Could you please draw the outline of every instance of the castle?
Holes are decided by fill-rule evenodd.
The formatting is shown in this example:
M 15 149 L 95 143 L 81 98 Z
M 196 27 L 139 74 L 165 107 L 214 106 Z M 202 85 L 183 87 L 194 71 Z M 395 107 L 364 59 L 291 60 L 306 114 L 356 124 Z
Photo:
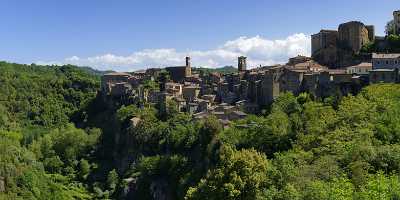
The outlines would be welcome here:
M 338 30 L 322 30 L 318 33 L 311 36 L 312 44 L 312 56 L 315 60 L 321 64 L 334 68 L 338 68 L 352 65 L 363 61 L 362 59 L 355 59 L 354 56 L 360 54 L 360 51 L 364 45 L 374 41 L 375 39 L 375 35 L 374 26 L 370 25 L 367 26 L 360 22 L 356 21 L 352 21 L 339 25 Z

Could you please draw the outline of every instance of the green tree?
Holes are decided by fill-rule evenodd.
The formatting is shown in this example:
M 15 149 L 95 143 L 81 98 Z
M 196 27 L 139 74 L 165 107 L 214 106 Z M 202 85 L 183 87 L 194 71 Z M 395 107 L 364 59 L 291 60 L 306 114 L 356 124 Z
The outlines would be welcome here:
M 119 177 L 117 171 L 114 169 L 112 170 L 108 173 L 107 180 L 107 187 L 112 191 L 110 192 L 114 192 L 117 186 L 119 181 Z
M 237 151 L 229 147 L 224 147 L 220 156 L 220 162 L 215 169 L 212 169 L 208 172 L 206 177 L 199 182 L 197 186 L 190 188 L 187 193 L 185 199 L 211 199 L 209 200 L 218 199 L 258 199 L 261 193 L 261 189 L 266 184 L 267 180 L 266 174 L 268 167 L 268 163 L 265 156 L 253 150 L 245 150 Z

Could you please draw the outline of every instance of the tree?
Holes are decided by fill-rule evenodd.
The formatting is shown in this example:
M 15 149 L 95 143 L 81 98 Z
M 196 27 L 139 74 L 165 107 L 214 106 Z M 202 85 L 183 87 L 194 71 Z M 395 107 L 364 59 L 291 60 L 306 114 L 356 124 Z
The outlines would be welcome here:
M 392 34 L 394 34 L 395 30 L 395 24 L 394 20 L 392 20 L 388 22 L 387 23 L 385 27 L 385 32 L 387 36 L 388 34 L 388 36 Z
M 119 181 L 119 177 L 117 171 L 114 169 L 108 173 L 107 180 L 107 187 L 112 191 L 110 192 L 114 192 L 117 186 Z
M 88 161 L 84 159 L 81 159 L 79 163 L 79 175 L 82 180 L 85 180 L 90 173 L 90 169 L 91 167 Z
M 267 179 L 266 174 L 268 167 L 268 161 L 264 155 L 253 150 L 242 150 L 238 151 L 230 147 L 225 146 L 220 155 L 220 162 L 215 169 L 209 170 L 205 178 L 200 181 L 197 186 L 190 188 L 187 193 L 185 199 L 190 200 L 199 200 L 203 199 L 216 200 L 222 199 L 231 200 L 237 199 L 244 200 L 251 200 L 258 199 L 261 194 L 261 189 L 265 186 Z

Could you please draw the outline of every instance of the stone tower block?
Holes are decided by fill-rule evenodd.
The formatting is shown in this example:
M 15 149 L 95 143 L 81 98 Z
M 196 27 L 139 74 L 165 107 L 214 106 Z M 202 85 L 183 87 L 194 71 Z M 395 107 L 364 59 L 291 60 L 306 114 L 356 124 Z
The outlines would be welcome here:
M 247 58 L 243 56 L 239 56 L 241 57 L 238 57 L 238 69 L 240 72 L 245 71 L 246 71 L 247 66 L 247 62 L 246 60 Z
M 191 70 L 191 58 L 187 56 L 185 59 L 186 61 L 185 75 L 186 77 L 190 77 L 192 75 Z
M 394 20 L 395 28 L 394 33 L 398 35 L 400 35 L 400 10 L 396 11 L 393 12 Z
M 355 53 L 357 54 L 361 51 L 362 46 L 370 42 L 370 36 L 368 30 L 364 24 L 360 22 L 356 21 L 351 21 L 351 22 L 340 24 L 339 29 L 339 41 L 340 47 L 344 49 L 351 50 Z

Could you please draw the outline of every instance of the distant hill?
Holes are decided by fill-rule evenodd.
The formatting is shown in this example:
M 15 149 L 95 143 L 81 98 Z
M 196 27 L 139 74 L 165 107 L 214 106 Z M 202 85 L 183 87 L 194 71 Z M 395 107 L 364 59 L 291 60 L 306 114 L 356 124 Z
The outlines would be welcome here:
M 232 66 L 223 66 L 225 67 L 217 68 L 203 68 L 205 67 L 194 68 L 193 71 L 198 71 L 198 72 L 202 71 L 206 73 L 211 73 L 216 72 L 224 74 L 234 73 L 238 71 L 237 68 L 236 68 Z
M 113 72 L 112 70 L 108 70 L 104 71 L 94 69 L 90 67 L 82 66 L 84 67 L 79 67 L 84 71 L 94 75 L 101 76 L 108 73 Z

